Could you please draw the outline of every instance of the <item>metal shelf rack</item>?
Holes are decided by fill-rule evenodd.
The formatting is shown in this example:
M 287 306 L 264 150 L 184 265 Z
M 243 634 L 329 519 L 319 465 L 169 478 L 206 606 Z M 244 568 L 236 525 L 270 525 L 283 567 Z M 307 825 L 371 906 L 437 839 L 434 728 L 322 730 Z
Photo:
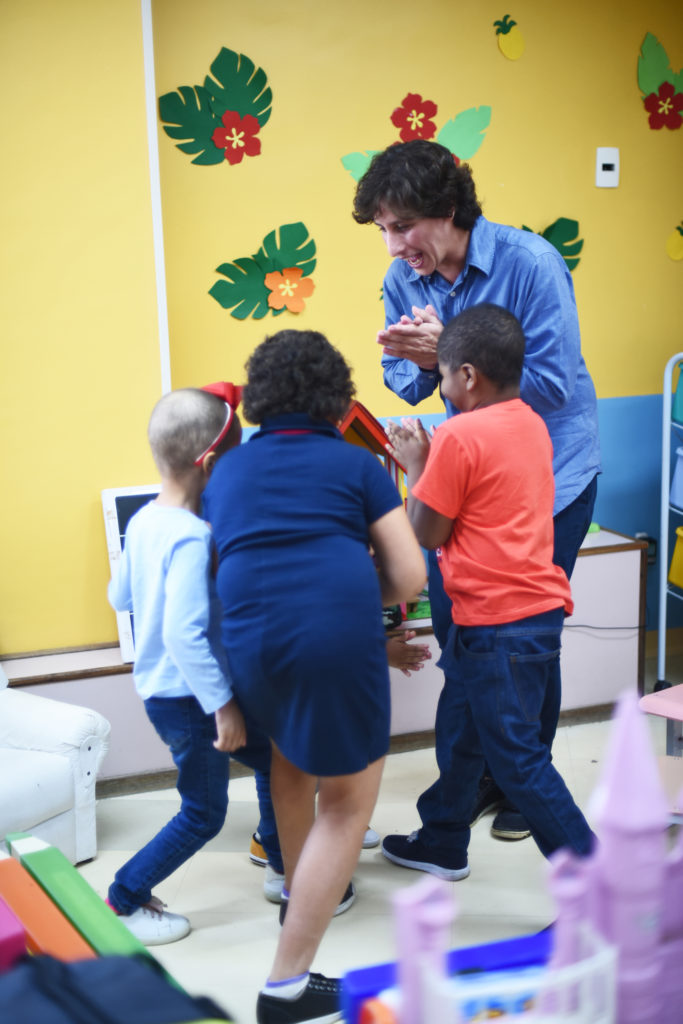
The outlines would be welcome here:
M 668 601 L 669 596 L 683 601 L 683 590 L 669 583 L 669 534 L 672 515 L 680 517 L 680 525 L 683 525 L 683 508 L 672 505 L 670 500 L 671 484 L 671 443 L 672 433 L 678 434 L 680 440 L 683 445 L 683 423 L 672 419 L 673 395 L 673 375 L 676 367 L 683 364 L 683 352 L 679 352 L 670 358 L 665 367 L 663 382 L 662 421 L 662 459 L 661 482 L 659 560 L 659 596 L 657 679 L 655 690 L 667 688 L 670 684 L 666 679 L 666 632 Z

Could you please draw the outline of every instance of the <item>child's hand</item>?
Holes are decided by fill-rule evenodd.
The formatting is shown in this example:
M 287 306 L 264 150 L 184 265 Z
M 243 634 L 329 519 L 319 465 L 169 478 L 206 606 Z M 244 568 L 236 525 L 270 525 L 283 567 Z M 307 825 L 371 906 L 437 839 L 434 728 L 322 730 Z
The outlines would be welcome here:
M 410 472 L 421 473 L 427 460 L 430 446 L 430 438 L 419 419 L 403 417 L 400 425 L 391 420 L 387 421 L 386 430 L 389 442 L 386 449 Z
M 389 665 L 402 671 L 406 676 L 410 676 L 411 672 L 418 671 L 422 668 L 425 661 L 431 659 L 431 653 L 428 646 L 409 644 L 408 641 L 413 639 L 416 635 L 415 631 L 406 630 L 388 638 L 386 643 L 387 655 Z
M 246 741 L 246 728 L 244 719 L 236 700 L 233 698 L 215 712 L 215 716 L 217 731 L 217 738 L 213 744 L 216 749 L 225 752 L 231 752 L 245 745 Z

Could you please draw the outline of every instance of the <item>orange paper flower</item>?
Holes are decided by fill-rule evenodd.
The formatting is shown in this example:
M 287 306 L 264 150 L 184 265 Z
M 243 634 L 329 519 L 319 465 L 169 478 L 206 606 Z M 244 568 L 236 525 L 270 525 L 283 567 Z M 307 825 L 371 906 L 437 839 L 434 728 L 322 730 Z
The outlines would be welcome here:
M 305 307 L 304 299 L 310 297 L 314 289 L 314 284 L 311 278 L 303 278 L 301 268 L 287 268 L 281 272 L 275 270 L 265 275 L 265 285 L 269 289 L 268 306 L 274 309 L 281 309 L 285 307 L 292 313 L 301 313 Z

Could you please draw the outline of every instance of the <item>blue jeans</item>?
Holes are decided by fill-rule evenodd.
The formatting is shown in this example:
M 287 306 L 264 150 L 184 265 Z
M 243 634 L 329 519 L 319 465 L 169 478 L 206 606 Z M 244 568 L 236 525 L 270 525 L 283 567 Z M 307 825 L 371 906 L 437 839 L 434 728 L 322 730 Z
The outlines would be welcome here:
M 247 722 L 248 744 L 232 755 L 217 750 L 212 746 L 216 735 L 214 714 L 205 714 L 195 697 L 180 698 L 150 698 L 144 702 L 147 714 L 159 736 L 169 748 L 178 771 L 177 789 L 181 799 L 180 810 L 145 846 L 119 869 L 109 890 L 109 901 L 119 913 L 128 914 L 150 901 L 153 887 L 169 876 L 221 830 L 227 813 L 230 756 L 254 769 L 261 818 L 258 828 L 268 859 L 277 871 L 283 870 L 269 786 L 271 746 L 266 736 Z
M 597 475 L 573 502 L 554 517 L 554 563 L 563 568 L 569 579 L 572 573 L 580 547 L 591 523 L 597 492 Z M 435 551 L 429 551 L 429 592 L 434 633 L 441 650 L 445 649 L 452 624 L 451 603 L 443 587 L 443 582 Z M 559 716 L 561 699 L 561 685 L 557 686 L 555 694 L 555 707 L 548 706 L 544 718 L 543 740 L 551 746 Z M 494 777 L 499 787 L 504 791 L 504 787 L 489 764 L 483 764 L 481 774 Z M 441 699 L 437 711 L 437 731 L 441 704 Z M 509 804 L 514 805 L 514 800 L 507 794 Z M 448 715 L 445 707 L 442 714 Z
M 422 822 L 419 838 L 432 848 L 465 853 L 469 843 L 471 815 L 485 761 L 502 790 L 525 818 L 542 853 L 547 856 L 560 847 L 568 847 L 580 855 L 587 855 L 593 847 L 593 834 L 552 762 L 551 747 L 556 728 L 560 689 L 560 640 L 564 611 L 560 609 L 499 626 L 452 627 L 439 663 L 446 676 L 436 715 L 436 754 L 440 778 L 420 796 L 417 806 Z

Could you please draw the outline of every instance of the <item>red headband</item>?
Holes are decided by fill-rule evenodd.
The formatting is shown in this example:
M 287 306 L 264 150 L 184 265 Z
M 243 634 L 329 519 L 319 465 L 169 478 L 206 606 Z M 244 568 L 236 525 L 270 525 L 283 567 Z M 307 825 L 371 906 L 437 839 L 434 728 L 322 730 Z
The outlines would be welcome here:
M 194 466 L 200 466 L 206 456 L 217 448 L 226 436 L 231 427 L 237 407 L 241 399 L 242 387 L 226 382 L 217 382 L 203 387 L 200 389 L 215 395 L 223 400 L 226 406 L 226 417 L 224 425 L 218 435 L 211 443 L 194 461 Z
M 243 387 L 227 382 L 216 382 L 202 387 L 201 390 L 209 392 L 215 395 L 231 406 L 233 410 L 236 410 L 240 403 Z

